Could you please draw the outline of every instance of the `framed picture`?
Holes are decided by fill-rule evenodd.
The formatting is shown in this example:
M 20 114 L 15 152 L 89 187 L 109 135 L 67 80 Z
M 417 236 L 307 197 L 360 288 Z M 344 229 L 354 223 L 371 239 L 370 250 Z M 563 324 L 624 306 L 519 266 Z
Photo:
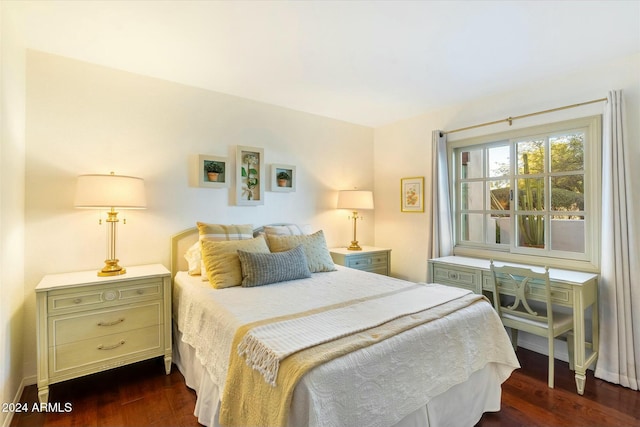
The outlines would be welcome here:
M 401 178 L 401 212 L 424 212 L 424 177 Z
M 263 163 L 264 155 L 264 150 L 260 148 L 244 146 L 238 146 L 236 150 L 236 204 L 245 206 L 260 205 L 264 204 L 265 172 Z
M 201 187 L 207 187 L 220 188 L 227 187 L 230 177 L 228 173 L 229 166 L 227 158 L 208 155 L 198 155 L 198 162 L 197 170 L 198 174 L 198 185 Z
M 271 167 L 271 191 L 276 192 L 294 192 L 296 188 L 296 167 L 292 165 L 272 164 Z

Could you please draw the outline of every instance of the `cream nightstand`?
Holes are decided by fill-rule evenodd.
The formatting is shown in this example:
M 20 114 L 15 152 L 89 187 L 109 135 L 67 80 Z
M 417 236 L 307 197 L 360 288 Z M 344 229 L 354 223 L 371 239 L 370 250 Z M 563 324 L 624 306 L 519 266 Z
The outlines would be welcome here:
M 128 267 L 125 276 L 98 277 L 95 270 L 91 271 L 46 275 L 36 287 L 37 320 L 38 394 L 40 402 L 48 402 L 49 385 L 55 383 L 158 356 L 164 356 L 165 373 L 170 374 L 172 352 L 171 329 L 171 288 L 170 273 L 163 265 L 149 265 Z
M 361 251 L 348 250 L 347 248 L 333 248 L 329 250 L 334 263 L 344 266 L 360 270 L 386 275 L 390 275 L 390 255 L 391 249 L 379 248 L 368 246 L 363 246 Z

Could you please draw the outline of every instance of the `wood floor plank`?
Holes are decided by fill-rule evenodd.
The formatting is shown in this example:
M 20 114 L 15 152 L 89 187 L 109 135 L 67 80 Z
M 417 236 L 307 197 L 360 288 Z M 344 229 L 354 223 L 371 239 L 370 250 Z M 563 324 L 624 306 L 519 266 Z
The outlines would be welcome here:
M 199 427 L 197 420 L 193 415 L 196 398 L 195 392 L 187 387 L 183 377 L 174 365 L 170 375 L 165 375 L 162 358 L 160 358 L 53 385 L 50 389 L 50 401 L 72 404 L 72 412 L 49 413 L 35 412 L 15 413 L 10 427 L 129 427 Z M 584 396 L 578 395 L 575 390 L 574 374 L 564 362 L 556 361 L 555 389 L 547 388 L 547 357 L 524 349 L 518 349 L 518 355 L 522 368 L 515 371 L 503 385 L 501 412 L 485 414 L 476 427 L 560 427 L 640 427 L 640 392 L 635 391 L 594 378 L 589 370 Z M 27 386 L 20 400 L 31 408 L 37 401 L 37 386 Z

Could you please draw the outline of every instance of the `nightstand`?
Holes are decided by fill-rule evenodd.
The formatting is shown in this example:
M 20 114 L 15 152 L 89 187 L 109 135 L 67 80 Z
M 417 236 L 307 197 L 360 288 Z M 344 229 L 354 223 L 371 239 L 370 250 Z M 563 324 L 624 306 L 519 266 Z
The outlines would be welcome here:
M 128 267 L 126 275 L 105 277 L 97 277 L 97 270 L 46 275 L 36 287 L 38 397 L 43 404 L 48 401 L 49 385 L 71 379 L 158 356 L 164 356 L 165 372 L 170 374 L 172 354 L 171 327 L 171 287 L 170 272 L 160 264 Z
M 347 248 L 331 248 L 330 253 L 333 260 L 336 264 L 364 271 L 372 272 L 384 275 L 390 275 L 390 255 L 391 249 L 373 247 L 369 246 L 363 246 L 361 251 L 348 250 Z

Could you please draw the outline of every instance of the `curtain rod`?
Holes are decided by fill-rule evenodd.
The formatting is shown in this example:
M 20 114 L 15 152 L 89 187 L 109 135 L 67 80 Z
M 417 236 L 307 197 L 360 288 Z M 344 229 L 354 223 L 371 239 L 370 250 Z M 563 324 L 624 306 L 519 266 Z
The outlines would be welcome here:
M 577 107 L 590 104 L 607 101 L 607 97 L 593 100 L 570 105 L 536 112 L 513 117 L 509 117 L 505 119 L 493 121 L 466 127 L 462 128 L 455 129 L 450 131 L 442 131 L 441 134 L 448 134 L 472 129 L 506 122 L 511 126 L 513 121 L 515 120 L 529 117 L 553 112 Z

